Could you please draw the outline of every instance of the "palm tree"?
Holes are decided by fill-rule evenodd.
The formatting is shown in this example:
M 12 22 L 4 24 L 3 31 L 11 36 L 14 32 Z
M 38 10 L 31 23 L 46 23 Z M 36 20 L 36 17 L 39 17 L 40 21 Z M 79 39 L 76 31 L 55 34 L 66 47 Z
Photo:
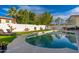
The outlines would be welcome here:
M 31 12 L 30 10 L 29 12 L 29 24 L 35 24 L 35 15 L 36 17 L 35 13 Z
M 29 21 L 29 12 L 26 10 L 20 9 L 17 13 L 18 18 L 17 22 L 20 23 L 27 24 Z
M 15 7 L 13 7 L 9 9 L 8 12 L 7 16 L 12 16 L 10 17 L 14 18 L 15 22 L 17 17 L 16 15 L 17 11 Z

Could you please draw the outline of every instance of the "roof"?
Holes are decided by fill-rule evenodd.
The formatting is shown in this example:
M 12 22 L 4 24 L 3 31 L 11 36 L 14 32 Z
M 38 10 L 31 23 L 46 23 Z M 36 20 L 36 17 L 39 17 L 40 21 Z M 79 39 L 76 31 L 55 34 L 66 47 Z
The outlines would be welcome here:
M 66 20 L 70 20 L 71 17 L 79 17 L 79 15 L 72 15 Z
M 0 19 L 12 20 L 14 18 L 8 17 L 6 17 L 0 16 Z
M 79 15 L 72 15 L 69 17 L 79 17 Z

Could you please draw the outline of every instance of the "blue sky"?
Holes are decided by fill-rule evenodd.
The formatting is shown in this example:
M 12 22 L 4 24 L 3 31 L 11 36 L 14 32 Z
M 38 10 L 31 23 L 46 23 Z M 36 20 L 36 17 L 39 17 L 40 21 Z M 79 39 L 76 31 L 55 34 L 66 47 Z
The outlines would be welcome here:
M 66 19 L 71 15 L 79 15 L 79 6 L 77 5 L 0 5 L 0 16 L 5 16 L 7 13 L 8 9 L 12 7 L 16 7 L 18 9 L 26 9 L 38 14 L 40 14 L 46 11 L 50 12 L 52 16 L 53 14 L 54 18 L 60 17 L 64 19 Z

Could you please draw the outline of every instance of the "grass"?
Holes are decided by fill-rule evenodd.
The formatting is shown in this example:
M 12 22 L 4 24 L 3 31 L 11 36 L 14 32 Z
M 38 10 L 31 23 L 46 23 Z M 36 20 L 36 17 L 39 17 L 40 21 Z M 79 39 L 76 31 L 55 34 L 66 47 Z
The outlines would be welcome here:
M 21 35 L 30 34 L 34 32 L 40 32 L 49 31 L 47 30 L 36 30 L 38 31 L 34 31 L 22 32 L 16 32 L 16 35 L 13 35 L 11 36 L 1 36 L 0 34 L 0 43 L 3 42 L 7 42 L 8 43 L 12 42 L 15 37 L 16 39 L 16 36 L 17 35 Z
M 16 36 L 0 36 L 0 42 L 6 42 L 7 44 L 13 41 L 14 38 L 16 38 Z

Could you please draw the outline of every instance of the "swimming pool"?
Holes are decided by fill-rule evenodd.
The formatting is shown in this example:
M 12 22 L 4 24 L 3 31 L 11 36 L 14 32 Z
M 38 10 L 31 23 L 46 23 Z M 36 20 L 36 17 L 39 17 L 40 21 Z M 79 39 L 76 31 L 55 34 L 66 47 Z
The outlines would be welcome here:
M 27 42 L 32 45 L 45 48 L 70 48 L 68 49 L 78 50 L 78 47 L 77 46 L 75 34 L 69 33 L 71 34 L 67 33 L 69 34 L 66 33 L 58 32 L 50 32 L 52 33 L 48 33 L 41 35 L 33 35 L 32 37 L 26 38 L 26 42 Z

